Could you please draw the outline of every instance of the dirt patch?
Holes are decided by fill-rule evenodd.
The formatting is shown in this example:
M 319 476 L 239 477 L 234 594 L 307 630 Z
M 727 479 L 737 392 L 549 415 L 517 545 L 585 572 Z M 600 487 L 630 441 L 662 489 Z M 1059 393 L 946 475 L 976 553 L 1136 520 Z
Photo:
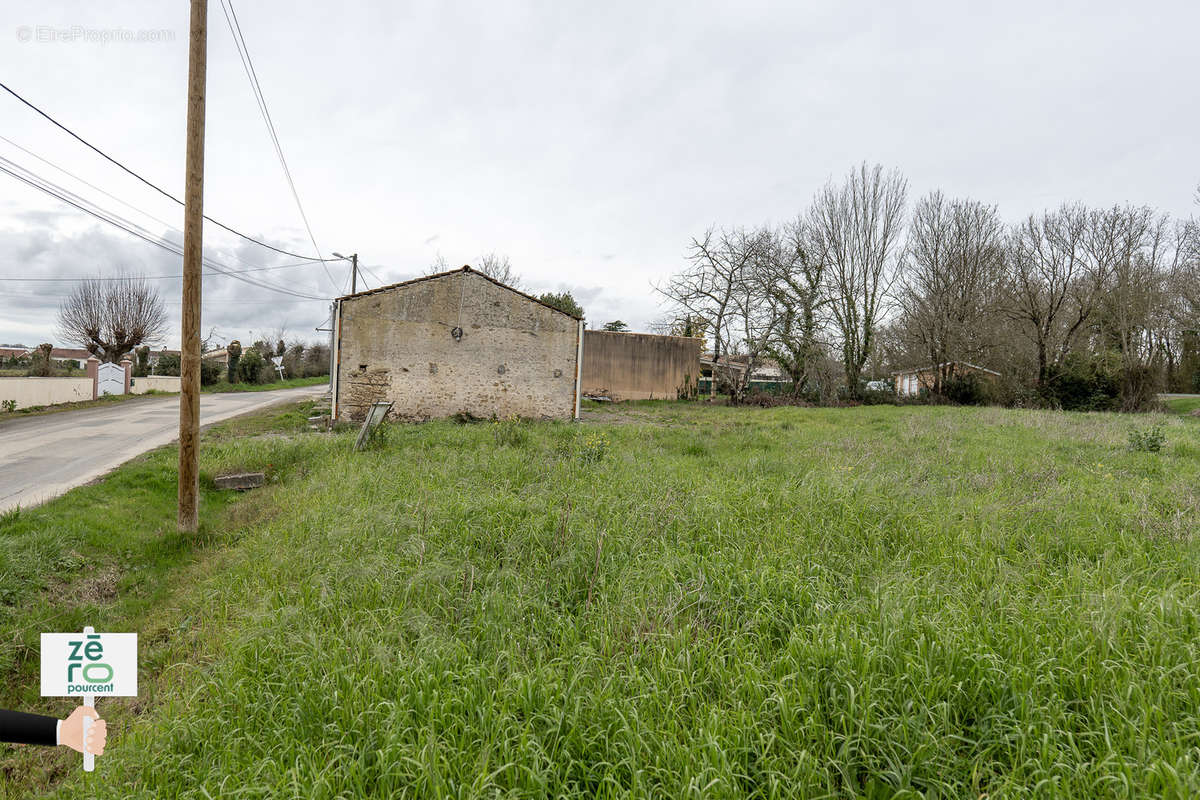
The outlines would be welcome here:
M 655 422 L 648 415 L 627 411 L 599 411 L 583 410 L 580 414 L 580 421 L 585 423 L 600 424 L 643 424 L 649 422 Z
M 116 599 L 118 594 L 117 588 L 120 574 L 115 565 L 102 568 L 97 572 L 78 581 L 71 591 L 71 596 L 88 603 L 99 604 L 107 603 Z
M 82 604 L 103 605 L 116 600 L 118 596 L 118 584 L 121 574 L 116 566 L 109 565 L 96 568 L 70 582 L 57 582 L 52 586 L 49 595 L 53 597 L 68 598 L 74 604 Z

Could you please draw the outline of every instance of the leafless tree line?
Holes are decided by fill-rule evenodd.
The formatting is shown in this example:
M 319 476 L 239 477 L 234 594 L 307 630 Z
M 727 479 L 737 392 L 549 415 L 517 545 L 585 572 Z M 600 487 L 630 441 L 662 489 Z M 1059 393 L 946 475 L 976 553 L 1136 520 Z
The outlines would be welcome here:
M 1045 390 L 1074 358 L 1109 359 L 1120 374 L 1122 408 L 1144 408 L 1163 388 L 1179 382 L 1181 368 L 1200 371 L 1196 337 L 1200 324 L 1200 229 L 1195 220 L 1175 221 L 1149 207 L 1128 205 L 1096 210 L 1073 203 L 1006 225 L 995 206 L 932 192 L 906 208 L 907 183 L 901 173 L 863 164 L 818 191 L 809 207 L 784 225 L 710 230 L 689 244 L 684 268 L 656 289 L 668 300 L 673 317 L 697 321 L 712 344 L 715 377 L 729 386 L 735 401 L 744 396 L 755 368 L 770 359 L 785 371 L 798 391 L 830 391 L 832 363 L 838 363 L 839 382 L 851 397 L 860 395 L 867 377 L 883 377 L 890 368 L 935 367 L 935 396 L 954 378 L 957 363 L 988 365 L 1033 392 Z

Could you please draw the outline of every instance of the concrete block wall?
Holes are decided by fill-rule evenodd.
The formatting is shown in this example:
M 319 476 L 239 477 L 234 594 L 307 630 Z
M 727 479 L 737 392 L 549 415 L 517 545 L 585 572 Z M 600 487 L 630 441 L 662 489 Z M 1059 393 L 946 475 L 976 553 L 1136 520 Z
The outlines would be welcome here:
M 614 400 L 659 399 L 674 399 L 682 393 L 692 391 L 700 374 L 700 357 L 704 341 L 700 338 L 589 330 L 585 332 L 582 378 L 582 394 L 608 397 Z
M 461 270 L 341 299 L 338 321 L 336 416 L 342 420 L 362 420 L 371 401 L 393 400 L 392 417 L 404 420 L 424 420 L 464 413 L 478 417 L 569 418 L 574 416 L 580 326 L 577 320 L 471 271 Z

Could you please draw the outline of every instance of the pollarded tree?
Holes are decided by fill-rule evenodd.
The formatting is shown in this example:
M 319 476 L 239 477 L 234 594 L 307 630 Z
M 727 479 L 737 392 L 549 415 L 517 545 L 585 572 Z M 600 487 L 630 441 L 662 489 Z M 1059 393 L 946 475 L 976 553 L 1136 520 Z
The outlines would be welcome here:
M 91 280 L 81 282 L 61 303 L 58 319 L 59 335 L 65 341 L 81 345 L 103 362 L 118 362 L 137 346 L 157 340 L 165 330 L 166 316 L 163 302 L 157 290 L 142 276 L 130 276 L 111 281 Z
M 885 173 L 880 164 L 869 168 L 865 162 L 850 172 L 841 184 L 828 183 L 817 195 L 809 216 L 815 257 L 821 259 L 826 266 L 831 295 L 830 311 L 838 329 L 843 367 L 848 390 L 853 397 L 860 395 L 860 376 L 874 344 L 874 338 L 883 315 L 885 301 L 895 275 L 895 264 L 902 232 L 907 183 L 898 170 Z

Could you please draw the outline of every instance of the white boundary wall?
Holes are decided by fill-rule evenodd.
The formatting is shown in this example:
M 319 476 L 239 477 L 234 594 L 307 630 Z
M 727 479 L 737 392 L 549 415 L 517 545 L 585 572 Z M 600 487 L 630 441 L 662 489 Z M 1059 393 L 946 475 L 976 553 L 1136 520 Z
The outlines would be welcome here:
M 150 391 L 176 393 L 180 392 L 181 380 L 179 376 L 146 376 L 131 378 L 130 394 L 144 394 Z
M 94 382 L 91 377 L 71 378 L 33 377 L 0 377 L 0 403 L 10 400 L 15 400 L 17 409 L 35 406 L 44 406 L 92 399 Z

